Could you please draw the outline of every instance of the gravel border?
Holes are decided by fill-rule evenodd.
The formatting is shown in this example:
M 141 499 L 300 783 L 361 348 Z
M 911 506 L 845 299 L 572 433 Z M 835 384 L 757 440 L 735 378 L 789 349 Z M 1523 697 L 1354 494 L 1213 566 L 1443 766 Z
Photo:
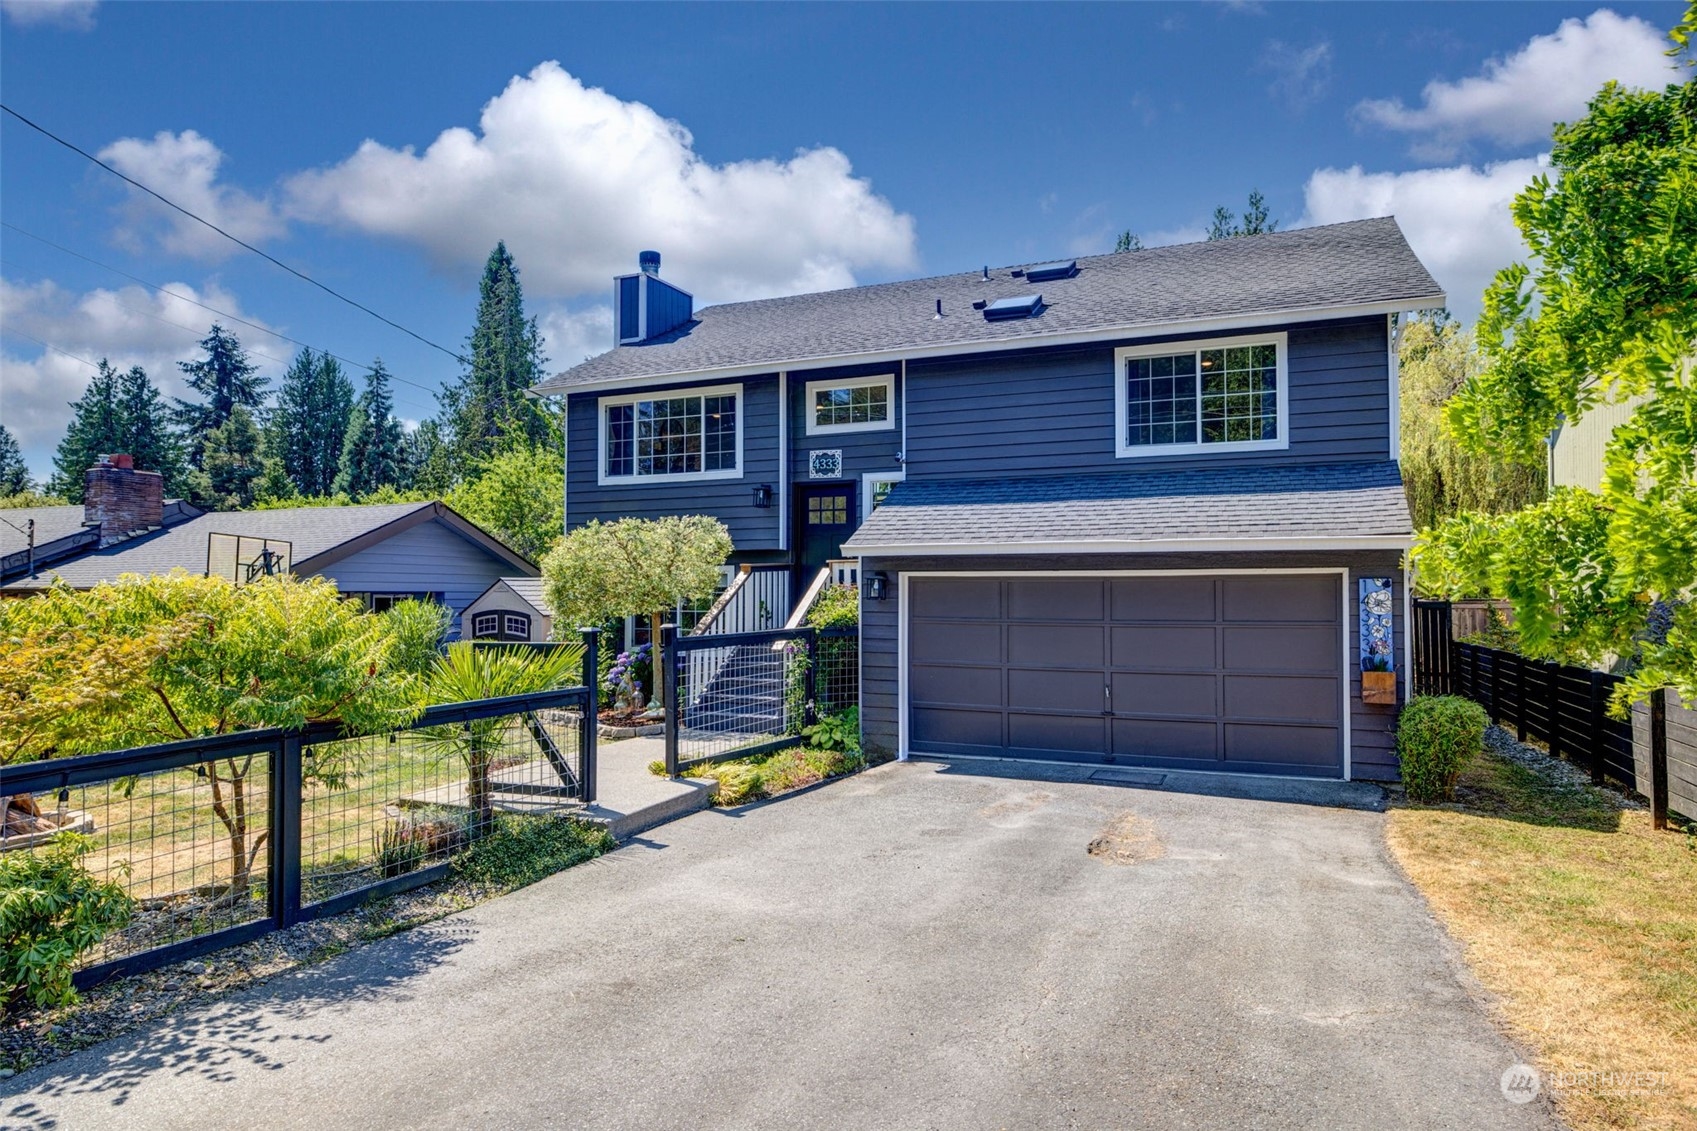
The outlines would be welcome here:
M 1595 787 L 1588 771 L 1566 760 L 1551 756 L 1544 747 L 1518 741 L 1511 731 L 1497 725 L 1487 726 L 1484 738 L 1487 749 L 1499 756 L 1530 770 L 1563 789 L 1592 788 L 1621 810 L 1641 810 L 1649 808 L 1647 803 L 1633 795 L 1611 786 Z
M 0 1080 L 59 1059 L 100 1042 L 124 1034 L 188 1006 L 214 1002 L 278 976 L 313 965 L 406 929 L 423 925 L 517 889 L 489 887 L 453 877 L 368 903 L 347 912 L 300 924 L 202 957 L 106 982 L 82 992 L 81 999 L 73 1005 L 43 1009 L 25 1005 L 0 1016 Z

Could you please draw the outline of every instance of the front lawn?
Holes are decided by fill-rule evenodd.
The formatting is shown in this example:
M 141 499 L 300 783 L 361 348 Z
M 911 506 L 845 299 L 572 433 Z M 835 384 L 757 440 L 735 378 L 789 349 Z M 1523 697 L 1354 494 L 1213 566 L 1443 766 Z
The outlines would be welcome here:
M 1559 764 L 1539 765 L 1537 757 L 1512 759 L 1490 748 L 1474 758 L 1461 775 L 1455 804 L 1397 807 L 1389 813 L 1388 842 L 1397 860 L 1466 952 L 1468 962 L 1483 984 L 1499 998 L 1506 1024 L 1533 1053 L 1562 1115 L 1575 1128 L 1697 1127 L 1697 835 L 1652 830 L 1647 810 L 1623 807 L 1617 796 L 1571 779 Z M 1663 1077 L 1568 1076 L 1582 1073 L 1663 1073 Z M 1512 750 L 1510 736 L 1495 730 L 1490 744 Z

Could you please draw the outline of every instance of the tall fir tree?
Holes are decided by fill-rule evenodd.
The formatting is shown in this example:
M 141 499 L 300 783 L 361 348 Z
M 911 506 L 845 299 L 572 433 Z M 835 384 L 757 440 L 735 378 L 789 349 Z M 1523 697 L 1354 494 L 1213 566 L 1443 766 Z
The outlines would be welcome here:
M 449 444 L 437 420 L 426 420 L 406 438 L 404 468 L 401 486 L 406 489 L 437 496 L 445 494 L 453 487 L 452 456 Z
M 121 441 L 117 450 L 132 455 L 137 469 L 160 472 L 164 479 L 164 490 L 168 497 L 179 495 L 186 487 L 186 470 L 181 439 L 172 425 L 170 412 L 159 390 L 141 366 L 133 366 L 119 378 L 117 390 L 121 429 Z
M 237 510 L 253 506 L 258 485 L 265 472 L 261 433 L 251 413 L 245 406 L 235 405 L 226 421 L 206 434 L 201 442 L 202 466 L 189 475 L 191 500 L 197 505 L 216 510 Z
M 4 424 L 0 424 L 0 496 L 21 494 L 32 490 L 34 485 L 16 438 Z
M 260 376 L 236 337 L 214 322 L 207 336 L 199 344 L 204 355 L 200 360 L 179 363 L 190 387 L 204 398 L 204 404 L 176 398 L 173 416 L 190 438 L 202 438 L 228 421 L 234 408 L 240 406 L 252 413 L 259 413 L 268 380 Z M 201 442 L 191 442 L 190 461 L 197 469 L 203 466 Z
M 400 486 L 403 481 L 405 455 L 403 430 L 394 415 L 388 374 L 380 358 L 374 362 L 366 381 L 366 387 L 349 414 L 341 457 L 341 469 L 334 485 L 334 492 L 357 500 L 385 486 Z
M 513 441 L 534 446 L 549 444 L 555 427 L 547 410 L 524 394 L 543 377 L 545 364 L 537 322 L 525 317 L 518 267 L 501 241 L 488 258 L 480 285 L 476 322 L 467 342 L 469 365 L 457 383 L 440 394 L 445 430 L 451 442 L 454 474 L 463 475 Z
M 120 403 L 120 373 L 103 357 L 97 372 L 78 400 L 72 403 L 73 415 L 66 432 L 57 447 L 54 459 L 55 472 L 50 482 L 51 491 L 77 504 L 82 501 L 86 471 L 102 454 L 123 452 L 123 421 Z
M 328 496 L 333 490 L 340 468 L 345 434 L 354 399 L 353 386 L 334 357 L 304 348 L 284 375 L 268 425 L 270 450 L 282 461 L 283 469 L 298 493 L 311 497 Z

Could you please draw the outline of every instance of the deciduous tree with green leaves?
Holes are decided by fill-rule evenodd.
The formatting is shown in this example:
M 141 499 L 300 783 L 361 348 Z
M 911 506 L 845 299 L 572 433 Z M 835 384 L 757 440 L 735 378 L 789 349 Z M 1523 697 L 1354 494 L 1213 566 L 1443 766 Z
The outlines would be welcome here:
M 726 526 L 711 516 L 669 516 L 652 520 L 625 518 L 612 523 L 591 522 L 567 534 L 542 562 L 544 590 L 558 625 L 601 624 L 617 618 L 647 615 L 650 619 L 652 640 L 659 642 L 661 620 L 680 602 L 710 598 L 720 584 L 720 570 L 734 548 Z M 653 702 L 663 703 L 667 675 L 658 661 L 654 666 Z
M 445 499 L 450 506 L 531 560 L 540 560 L 563 534 L 563 486 L 565 470 L 563 456 L 557 448 L 535 448 L 514 444 L 478 465 L 473 475 L 453 489 Z
M 1453 594 L 1489 593 L 1510 599 L 1523 647 L 1530 655 L 1595 664 L 1630 656 L 1636 668 L 1621 697 L 1638 700 L 1662 685 L 1697 699 L 1697 380 L 1697 84 L 1690 80 L 1659 91 L 1629 91 L 1611 82 L 1593 99 L 1585 119 L 1555 128 L 1551 176 L 1540 176 L 1516 198 L 1512 212 L 1535 260 L 1503 269 L 1489 288 L 1478 333 L 1485 366 L 1448 405 L 1447 416 L 1459 438 L 1475 450 L 1533 456 L 1560 418 L 1577 419 L 1599 403 L 1645 398 L 1608 442 L 1601 491 L 1559 490 L 1547 501 L 1504 516 L 1467 515 L 1448 520 L 1417 544 L 1416 561 L 1427 584 Z

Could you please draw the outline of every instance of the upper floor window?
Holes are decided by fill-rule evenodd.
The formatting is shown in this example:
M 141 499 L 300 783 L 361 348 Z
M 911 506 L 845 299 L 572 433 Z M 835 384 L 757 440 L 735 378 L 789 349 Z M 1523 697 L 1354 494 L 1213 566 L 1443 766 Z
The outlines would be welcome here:
M 1288 448 L 1288 419 L 1285 334 L 1254 337 L 1123 348 L 1115 352 L 1117 388 L 1117 456 L 1145 456 L 1240 450 Z
M 806 429 L 807 435 L 890 429 L 894 427 L 893 402 L 894 379 L 892 374 L 848 379 L 808 381 L 805 387 L 807 410 Z
M 725 386 L 690 391 L 668 396 L 622 396 L 601 398 L 602 481 L 656 476 L 710 478 L 732 478 L 740 475 L 741 437 L 741 386 Z

